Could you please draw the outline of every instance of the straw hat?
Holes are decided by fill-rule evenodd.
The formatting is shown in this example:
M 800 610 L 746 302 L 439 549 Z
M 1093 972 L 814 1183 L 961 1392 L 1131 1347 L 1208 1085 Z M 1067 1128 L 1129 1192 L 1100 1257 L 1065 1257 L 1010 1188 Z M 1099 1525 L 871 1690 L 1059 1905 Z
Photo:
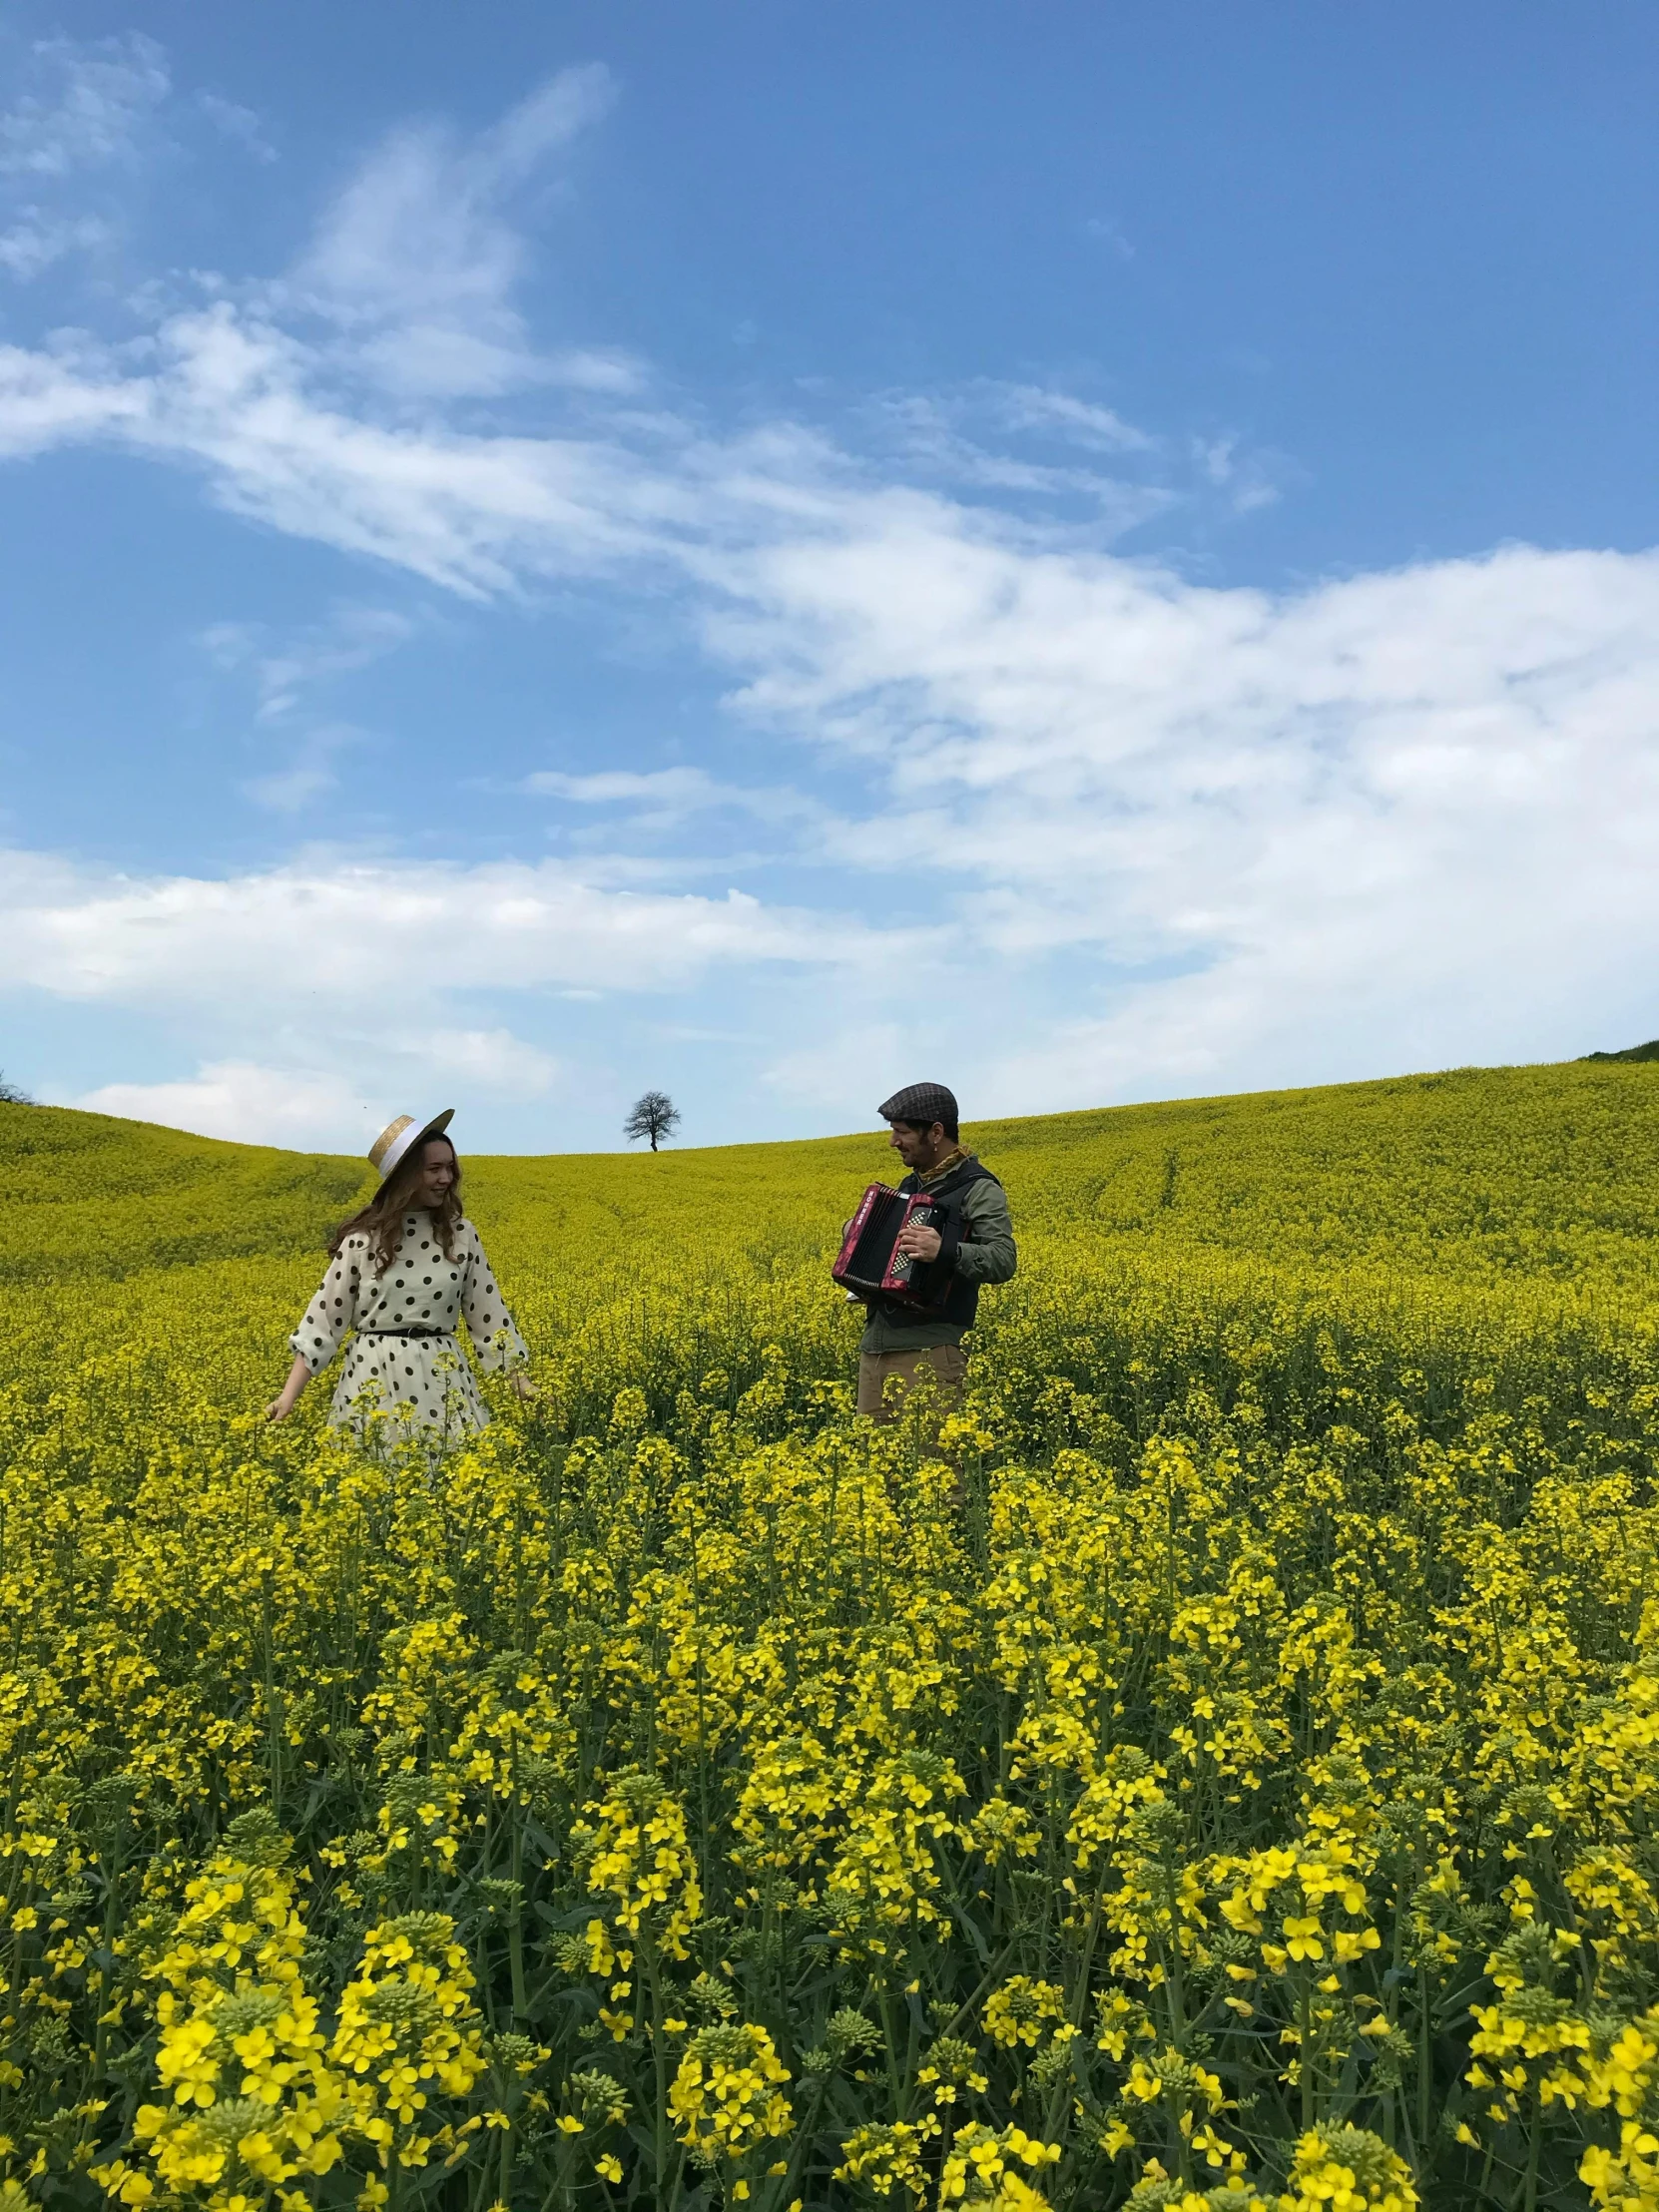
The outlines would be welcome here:
M 423 1124 L 417 1124 L 411 1116 L 401 1115 L 386 1126 L 369 1149 L 367 1157 L 376 1170 L 383 1184 L 397 1166 L 412 1150 L 428 1139 L 441 1135 L 446 1131 L 455 1110 L 451 1108 L 443 1111 Z

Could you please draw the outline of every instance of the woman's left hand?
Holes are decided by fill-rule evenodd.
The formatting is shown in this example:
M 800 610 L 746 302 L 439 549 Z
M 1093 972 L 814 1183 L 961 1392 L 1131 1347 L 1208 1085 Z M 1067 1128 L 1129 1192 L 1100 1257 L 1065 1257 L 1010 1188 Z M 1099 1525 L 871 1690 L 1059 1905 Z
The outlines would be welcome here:
M 528 1402 L 533 1400 L 538 1394 L 536 1386 L 527 1375 L 520 1372 L 512 1375 L 509 1379 L 511 1386 L 522 1401 Z

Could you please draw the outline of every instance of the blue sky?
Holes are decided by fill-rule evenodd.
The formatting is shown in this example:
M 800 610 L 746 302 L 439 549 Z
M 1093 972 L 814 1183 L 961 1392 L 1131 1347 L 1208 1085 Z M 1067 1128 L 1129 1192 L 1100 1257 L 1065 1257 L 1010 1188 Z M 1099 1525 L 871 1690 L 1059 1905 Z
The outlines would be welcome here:
M 1575 1053 L 1658 1030 L 1659 569 L 1653 547 L 1657 19 L 1646 6 L 306 6 L 231 9 L 13 6 L 0 29 L 0 894 L 7 939 L 0 1065 L 43 1097 L 269 1141 L 359 1148 L 391 1112 L 457 1103 L 463 1144 L 516 1151 L 610 1146 L 646 1085 L 672 1091 L 694 1142 L 854 1128 L 898 1081 L 949 1079 L 971 1113 L 1005 1113 Z

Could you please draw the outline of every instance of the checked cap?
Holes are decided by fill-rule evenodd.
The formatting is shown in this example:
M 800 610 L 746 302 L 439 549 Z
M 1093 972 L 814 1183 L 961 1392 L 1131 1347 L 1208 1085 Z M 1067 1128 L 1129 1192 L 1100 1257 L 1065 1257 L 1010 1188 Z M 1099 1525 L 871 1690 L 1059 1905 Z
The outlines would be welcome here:
M 956 1129 L 958 1122 L 958 1106 L 954 1094 L 945 1086 L 930 1081 L 905 1086 L 884 1101 L 877 1110 L 880 1117 L 888 1121 L 899 1120 L 916 1123 L 925 1128 L 936 1121 L 942 1123 L 947 1131 Z

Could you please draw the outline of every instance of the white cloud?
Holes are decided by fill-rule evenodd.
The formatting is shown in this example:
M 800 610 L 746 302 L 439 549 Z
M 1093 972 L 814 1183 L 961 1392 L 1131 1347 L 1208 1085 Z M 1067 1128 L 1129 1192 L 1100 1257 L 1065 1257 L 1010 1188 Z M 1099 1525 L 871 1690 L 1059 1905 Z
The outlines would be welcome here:
M 936 1049 L 942 1064 L 950 1048 L 939 1049 L 929 1034 L 928 1010 L 917 1020 L 871 1019 L 867 1013 L 854 1021 L 822 1018 L 788 1050 L 771 1054 L 763 1077 L 769 1090 L 796 1104 L 825 1106 L 843 1126 L 872 1121 L 876 1102 L 900 1081 L 931 1079 L 920 1074 Z M 875 1069 L 904 1069 L 905 1073 L 875 1087 Z M 962 1058 L 959 1045 L 952 1058 Z
M 292 534 L 386 561 L 472 599 L 512 590 L 528 575 L 589 574 L 663 552 L 705 515 L 702 489 L 605 437 L 474 436 L 435 425 L 419 429 L 388 424 L 321 393 L 325 359 L 291 334 L 224 302 L 165 321 L 143 359 L 67 338 L 56 352 L 0 347 L 0 454 L 15 456 L 71 441 L 104 438 L 202 470 L 225 509 Z
M 856 968 L 880 959 L 881 941 L 854 922 L 765 905 L 735 889 L 723 898 L 600 888 L 563 862 L 460 864 L 318 858 L 262 873 L 225 878 L 108 876 L 26 852 L 0 856 L 0 911 L 10 936 L 7 982 L 56 995 L 230 1020 L 303 1017 L 329 1024 L 361 1018 L 383 1004 L 393 975 L 401 1016 L 483 988 L 530 991 L 550 987 L 642 991 L 682 988 L 714 967 L 778 963 Z
M 1633 1017 L 1640 973 L 1659 953 L 1659 889 L 1649 859 L 1659 829 L 1659 558 L 1510 549 L 1485 561 L 1440 563 L 1284 596 L 1198 589 L 1153 570 L 978 541 L 944 518 L 899 540 L 772 557 L 773 633 L 752 615 L 742 641 L 758 670 L 754 708 L 888 763 L 891 798 L 877 848 L 895 868 L 937 871 L 961 883 L 960 929 L 988 960 L 1012 968 L 1063 953 L 1099 964 L 1089 999 L 985 1077 L 1008 1108 L 1140 1092 L 1577 1050 Z M 873 849 L 863 830 L 846 839 L 849 864 Z
M 149 1083 L 109 1083 L 60 1102 L 86 1110 L 151 1122 L 242 1142 L 360 1152 L 394 1114 L 429 1096 L 434 1084 L 475 1105 L 548 1099 L 560 1089 L 561 1066 L 554 1057 L 501 1028 L 486 1030 L 436 1027 L 422 1035 L 416 1048 L 393 1032 L 345 1034 L 337 1041 L 338 1066 L 319 1066 L 306 1063 L 301 1050 L 290 1063 L 238 1057 L 207 1062 L 190 1078 Z
M 507 1028 L 466 1019 L 479 994 L 515 994 L 538 1025 L 559 1019 L 537 1001 L 592 1003 L 609 992 L 686 992 L 707 976 L 775 969 L 872 975 L 886 954 L 880 937 L 831 916 L 767 907 L 735 890 L 723 898 L 605 889 L 554 863 L 473 867 L 328 859 L 231 879 L 114 876 L 29 853 L 0 854 L 0 921 L 15 937 L 4 987 L 13 997 L 35 990 L 65 1001 L 128 1008 L 219 1046 L 191 1079 L 107 1085 L 63 1102 L 250 1141 L 356 1146 L 357 1132 L 381 1127 L 401 1095 L 417 1095 L 437 1078 L 473 1100 L 523 1102 L 569 1095 L 561 1058 Z
M 161 1083 L 112 1083 L 63 1101 L 87 1111 L 157 1123 L 236 1142 L 330 1150 L 361 1137 L 363 1150 L 394 1112 L 382 1098 L 370 1102 L 346 1076 L 329 1072 L 268 1067 L 246 1059 L 205 1063 L 194 1078 Z
M 470 1090 L 517 1099 L 542 1099 L 557 1090 L 561 1079 L 561 1065 L 554 1056 L 523 1041 L 505 1028 L 486 1030 L 439 1029 L 423 1042 L 422 1059 L 428 1067 L 441 1067 L 448 1078 Z
M 0 344 L 0 459 L 24 457 L 62 444 L 105 437 L 120 430 L 140 431 L 153 402 L 147 380 L 106 366 L 89 346 L 70 356 Z

